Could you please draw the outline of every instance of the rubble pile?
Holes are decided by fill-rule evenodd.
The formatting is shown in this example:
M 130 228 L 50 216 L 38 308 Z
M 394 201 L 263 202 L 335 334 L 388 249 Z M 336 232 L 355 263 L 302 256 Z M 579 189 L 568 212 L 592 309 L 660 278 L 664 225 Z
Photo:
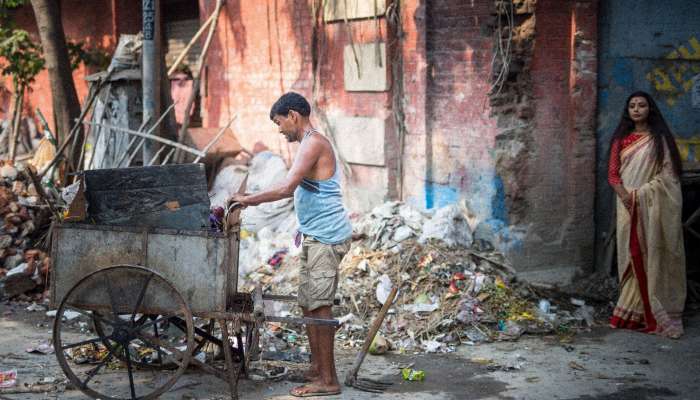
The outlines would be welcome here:
M 36 240 L 43 232 L 41 231 L 49 221 L 50 217 L 49 211 L 40 203 L 37 191 L 24 171 L 24 167 L 20 165 L 15 166 L 0 160 L 0 215 L 2 222 L 0 229 L 0 299 L 13 297 L 31 291 L 41 291 L 47 281 L 50 265 L 48 254 L 34 247 Z
M 337 337 L 346 348 L 360 346 L 372 321 L 394 285 L 399 287 L 398 295 L 385 320 L 379 340 L 387 340 L 386 348 L 402 352 L 447 352 L 459 345 L 499 340 L 515 340 L 525 333 L 555 333 L 566 336 L 573 333 L 576 328 L 593 325 L 593 308 L 579 300 L 573 303 L 542 299 L 539 293 L 524 282 L 519 282 L 514 271 L 503 256 L 482 243 L 473 246 L 468 212 L 461 205 L 451 205 L 438 210 L 431 216 L 400 202 L 388 202 L 353 220 L 355 243 L 341 264 L 337 297 L 341 298 L 341 305 L 334 308 L 334 313 L 343 324 Z M 255 283 L 261 283 L 265 290 L 278 294 L 295 294 L 297 288 L 299 259 L 290 254 L 281 262 L 268 262 L 244 276 L 241 290 L 251 290 Z M 276 349 L 291 347 L 284 330 L 275 327 L 267 336 Z M 294 307 L 275 304 L 277 309 L 267 311 L 274 315 L 289 315 L 298 312 Z M 294 334 L 294 341 L 297 345 L 300 339 Z

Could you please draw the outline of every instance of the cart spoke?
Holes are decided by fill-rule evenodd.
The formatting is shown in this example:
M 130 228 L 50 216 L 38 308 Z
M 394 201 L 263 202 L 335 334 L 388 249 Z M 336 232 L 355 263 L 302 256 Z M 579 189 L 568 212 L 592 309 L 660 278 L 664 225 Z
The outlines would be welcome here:
M 139 296 L 137 300 L 136 305 L 132 313 L 131 320 L 132 326 L 134 323 L 134 321 L 138 310 L 141 306 L 142 302 L 148 286 L 151 280 L 155 275 L 152 273 L 148 275 L 143 284 L 139 293 Z
M 140 326 L 139 325 L 139 330 L 143 330 L 153 325 L 155 325 L 168 319 L 172 317 L 168 316 L 161 316 L 161 317 L 146 323 Z
M 105 275 L 103 279 L 107 288 L 109 298 L 113 316 L 115 320 L 119 319 L 117 310 L 115 297 L 112 285 L 106 274 Z
M 124 348 L 124 352 L 127 366 L 130 389 L 132 400 L 137 398 L 136 397 L 134 382 L 132 368 L 131 358 L 128 347 L 128 343 Z
M 86 388 L 89 381 L 95 376 L 96 376 L 100 369 L 104 366 L 110 361 L 113 356 L 112 350 L 110 349 L 109 348 L 107 356 L 96 366 L 90 370 L 86 372 L 87 378 L 81 383 L 83 388 Z
M 69 305 L 65 307 L 65 310 L 73 311 L 78 313 L 89 318 L 93 318 L 97 319 L 102 322 L 111 326 L 113 326 L 117 324 L 113 321 L 105 318 L 99 314 L 95 312 L 91 312 L 80 309 Z
M 172 361 L 177 365 L 181 365 L 180 359 L 184 356 L 184 352 L 178 349 L 173 346 L 166 344 L 162 339 L 143 334 L 136 333 L 136 337 L 152 348 L 160 350 L 161 348 L 166 350 L 173 354 L 174 357 Z
M 60 350 L 64 350 L 80 346 L 87 344 L 96 343 L 102 341 L 102 338 L 98 337 L 92 339 L 74 343 L 62 346 Z M 105 339 L 111 339 L 111 335 Z

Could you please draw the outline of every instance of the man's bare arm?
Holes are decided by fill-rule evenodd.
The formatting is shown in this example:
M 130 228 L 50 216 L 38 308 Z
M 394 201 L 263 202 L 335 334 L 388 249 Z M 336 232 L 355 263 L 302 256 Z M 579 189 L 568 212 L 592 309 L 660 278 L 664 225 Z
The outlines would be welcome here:
M 323 144 L 320 138 L 311 135 L 299 148 L 299 153 L 285 179 L 281 182 L 266 190 L 250 195 L 234 195 L 232 200 L 239 202 L 245 206 L 254 206 L 263 203 L 270 202 L 292 197 L 295 190 L 305 176 L 311 171 L 318 160 L 323 149 Z

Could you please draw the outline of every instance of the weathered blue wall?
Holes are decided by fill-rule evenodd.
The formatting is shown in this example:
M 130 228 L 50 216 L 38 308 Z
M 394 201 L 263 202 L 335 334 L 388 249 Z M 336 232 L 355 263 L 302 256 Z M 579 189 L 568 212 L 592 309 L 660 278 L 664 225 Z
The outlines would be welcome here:
M 654 97 L 677 139 L 687 169 L 700 166 L 700 15 L 700 2 L 696 0 L 616 0 L 601 2 L 599 13 L 599 53 L 597 154 L 596 237 L 599 263 L 601 259 L 602 244 L 608 233 L 612 216 L 613 194 L 607 182 L 607 167 L 610 139 L 623 110 L 627 96 L 635 90 L 645 90 Z

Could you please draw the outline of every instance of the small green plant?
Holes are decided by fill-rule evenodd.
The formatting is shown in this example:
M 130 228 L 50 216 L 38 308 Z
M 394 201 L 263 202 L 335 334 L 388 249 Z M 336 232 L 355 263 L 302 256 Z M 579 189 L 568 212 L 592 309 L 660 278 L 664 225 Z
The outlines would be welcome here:
M 44 67 L 45 61 L 42 55 L 40 46 L 32 41 L 28 32 L 24 30 L 0 27 L 0 75 L 5 76 L 11 76 L 15 95 L 14 108 L 12 119 L 12 137 L 9 143 L 9 159 L 14 161 L 15 154 L 19 132 L 19 125 L 25 89 L 33 82 L 36 76 Z
M 16 89 L 22 89 L 31 84 L 36 76 L 44 67 L 45 61 L 42 55 L 40 45 L 32 41 L 28 32 L 20 29 L 8 29 L 0 27 L 0 70 L 3 75 L 12 77 L 13 83 Z

